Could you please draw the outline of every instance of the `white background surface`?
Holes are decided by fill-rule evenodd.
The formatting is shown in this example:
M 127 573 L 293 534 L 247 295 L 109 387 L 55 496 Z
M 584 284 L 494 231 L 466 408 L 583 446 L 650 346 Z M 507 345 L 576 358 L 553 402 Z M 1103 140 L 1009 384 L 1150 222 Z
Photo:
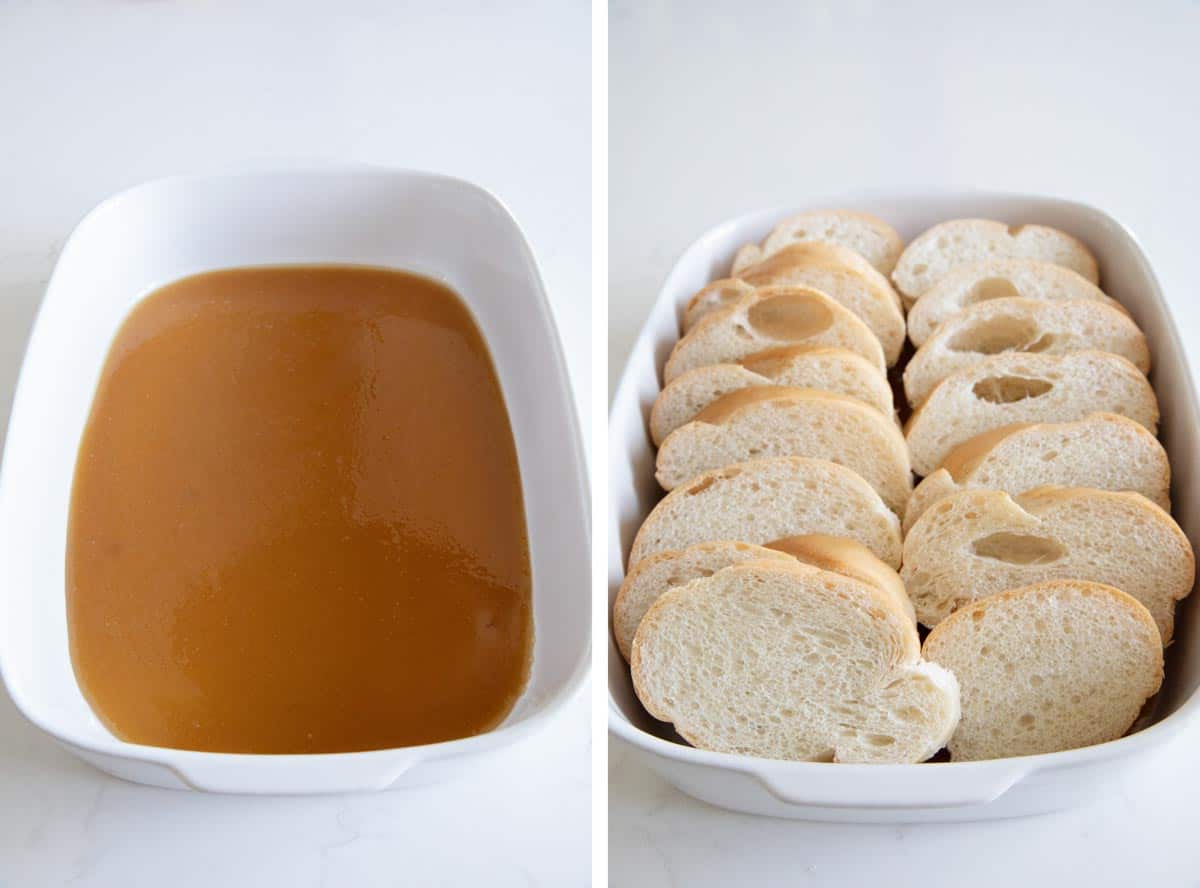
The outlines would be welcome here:
M 676 3 L 641 4 L 617 0 L 610 24 L 610 383 L 615 381 L 638 328 L 676 255 L 708 226 L 740 212 L 802 200 L 806 194 L 937 183 L 1058 194 L 1098 205 L 1135 230 L 1155 267 L 1187 343 L 1200 335 L 1200 298 L 1196 283 L 1196 208 L 1200 199 L 1200 121 L 1195 112 L 1200 82 L 1200 5 L 1194 2 L 1025 4 L 840 2 L 796 4 Z M 1193 811 L 1200 791 L 1199 723 L 1089 808 L 1027 820 L 946 826 L 842 826 L 758 819 L 710 808 L 680 794 L 634 761 L 618 743 L 610 752 L 610 880 L 612 885 L 687 886 L 758 884 L 941 886 L 1200 884 Z
M 75 222 L 94 204 L 124 187 L 161 175 L 267 165 L 277 160 L 335 158 L 441 171 L 476 181 L 500 196 L 525 229 L 545 278 L 579 400 L 589 393 L 590 189 L 589 10 L 580 0 L 504 8 L 486 3 L 432 4 L 419 16 L 392 2 L 67 2 L 0 0 L 0 417 L 6 418 L 28 329 L 56 255 Z M 585 885 L 590 874 L 589 700 L 585 690 L 545 732 L 496 756 L 489 776 L 476 782 L 368 796 L 287 799 L 206 796 L 126 785 L 78 762 L 25 723 L 0 691 L 0 886 L 177 886 Z M 580 410 L 588 442 L 589 410 Z

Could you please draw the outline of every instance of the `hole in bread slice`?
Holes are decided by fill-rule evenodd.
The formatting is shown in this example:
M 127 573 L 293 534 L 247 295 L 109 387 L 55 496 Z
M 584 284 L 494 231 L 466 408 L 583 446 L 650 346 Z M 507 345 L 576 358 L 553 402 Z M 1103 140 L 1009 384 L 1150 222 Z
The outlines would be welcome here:
M 1041 565 L 1053 563 L 1068 554 L 1066 548 L 1055 540 L 1032 535 L 1007 532 L 998 532 L 975 540 L 972 544 L 972 550 L 977 556 L 1020 565 Z
M 966 294 L 963 300 L 963 307 L 990 300 L 1005 298 L 1016 298 L 1022 296 L 1014 284 L 1008 279 L 996 277 L 982 279 L 975 283 Z
M 1042 396 L 1050 392 L 1054 387 L 1053 383 L 1046 380 L 1017 376 L 997 376 L 982 379 L 975 383 L 972 390 L 974 395 L 981 400 L 996 404 L 1007 404 Z
M 1042 352 L 1054 345 L 1058 337 L 1048 333 L 1039 335 L 1037 323 L 1030 318 L 998 317 L 980 321 L 957 332 L 946 345 L 952 351 L 991 355 L 1006 352 Z
M 812 337 L 828 329 L 834 322 L 833 312 L 817 296 L 803 293 L 785 293 L 765 298 L 752 305 L 747 311 L 746 320 L 755 331 L 766 338 L 781 340 L 800 340 Z

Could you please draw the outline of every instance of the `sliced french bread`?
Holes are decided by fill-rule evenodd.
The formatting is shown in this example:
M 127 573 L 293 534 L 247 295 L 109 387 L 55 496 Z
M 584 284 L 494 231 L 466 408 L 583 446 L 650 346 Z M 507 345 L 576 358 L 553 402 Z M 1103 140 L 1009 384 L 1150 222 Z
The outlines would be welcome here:
M 767 350 L 747 356 L 734 363 L 710 365 L 694 369 L 677 377 L 662 390 L 652 406 L 649 424 L 652 439 L 657 447 L 673 431 L 691 420 L 702 410 L 723 395 L 753 386 L 780 385 L 817 389 L 856 398 L 891 417 L 894 412 L 892 389 L 883 373 L 861 356 L 843 348 L 799 345 Z
M 792 554 L 746 543 L 731 541 L 714 541 L 690 546 L 682 550 L 662 551 L 641 559 L 626 574 L 613 605 L 613 629 L 614 639 L 622 656 L 629 661 L 634 636 L 642 618 L 657 599 L 669 589 L 683 585 L 695 579 L 709 576 L 726 567 L 746 561 L 779 560 L 787 561 L 793 558 Z
M 1009 225 L 995 220 L 959 219 L 940 223 L 921 234 L 905 248 L 892 273 L 892 278 L 902 295 L 910 303 L 928 291 L 954 267 L 999 258 L 1023 258 L 1049 262 L 1072 269 L 1093 283 L 1098 283 L 1098 268 L 1094 257 L 1079 240 L 1055 228 L 1035 224 Z
M 877 269 L 859 253 L 848 247 L 833 243 L 812 241 L 794 243 L 784 246 L 753 265 L 740 269 L 734 276 L 755 286 L 797 284 L 828 292 L 832 295 L 845 286 L 852 286 L 856 299 L 864 299 L 869 295 L 868 306 L 877 303 L 893 307 L 903 315 L 903 302 L 888 277 Z
M 959 716 L 957 684 L 951 672 L 920 660 L 916 626 L 892 599 L 871 583 L 799 562 L 760 561 L 737 564 L 664 593 L 643 617 L 632 644 L 631 671 L 636 693 L 652 717 L 672 722 L 680 735 L 698 748 L 777 759 L 849 762 L 920 762 L 932 756 L 950 738 Z
M 954 493 L 927 509 L 905 538 L 901 575 L 921 623 L 932 628 L 962 606 L 994 593 L 1044 580 L 1073 579 L 1110 584 L 1139 600 L 1152 615 L 1165 644 L 1171 640 L 1175 602 L 1189 595 L 1194 579 L 1194 556 L 1187 538 L 1169 514 L 1138 493 L 1047 486 L 1012 496 L 1002 491 L 968 490 Z
M 948 745 L 953 761 L 969 761 L 1045 753 L 1074 749 L 1117 739 L 1127 732 L 1147 699 L 1157 693 L 1163 677 L 1163 651 L 1158 631 L 1147 609 L 1133 597 L 1111 586 L 1076 580 L 1058 580 L 1039 583 L 991 595 L 962 608 L 939 623 L 924 642 L 923 657 L 952 671 L 960 684 L 961 719 Z
M 909 404 L 919 405 L 940 380 L 990 355 L 1002 353 L 1028 353 L 1059 354 L 1088 349 L 1114 353 L 1125 357 L 1143 373 L 1150 372 L 1150 355 L 1145 336 L 1128 315 L 1097 301 L 1083 300 L 1048 302 L 1015 298 L 1005 298 L 976 304 L 947 319 L 909 360 L 902 377 Z
M 758 288 L 739 278 L 731 277 L 713 280 L 693 295 L 684 308 L 682 323 L 682 333 L 687 334 L 704 318 L 716 312 L 733 307 L 748 295 L 752 295 Z
M 788 555 L 807 564 L 862 581 L 876 587 L 898 607 L 916 624 L 915 611 L 897 571 L 879 559 L 866 547 L 852 539 L 821 534 L 804 534 L 785 538 L 767 543 L 764 548 Z
M 765 547 L 740 542 L 724 541 L 697 544 L 680 551 L 661 552 L 644 558 L 631 569 L 623 581 L 613 606 L 613 632 L 618 649 L 627 661 L 630 657 L 631 645 L 641 619 L 658 598 L 669 589 L 702 577 L 706 577 L 727 566 L 753 560 L 797 560 L 874 585 L 915 622 L 912 606 L 896 571 L 878 559 L 862 544 L 845 538 L 820 535 L 801 535 L 771 542 Z
M 901 513 L 913 487 L 907 444 L 897 424 L 889 417 L 854 398 L 814 390 L 779 386 L 757 386 L 726 394 L 701 411 L 694 420 L 675 430 L 664 440 L 657 454 L 656 476 L 661 486 L 668 491 L 705 471 L 752 459 L 787 456 L 808 457 L 836 462 L 854 470 L 874 488 L 891 510 Z
M 1169 512 L 1170 468 L 1167 455 L 1159 441 L 1145 427 L 1121 415 L 1097 412 L 1079 420 L 1060 423 L 1017 423 L 977 435 L 952 450 L 938 469 L 918 483 L 906 506 L 903 523 L 905 534 L 931 505 L 962 489 L 992 489 L 1017 494 L 1036 487 L 1054 485 L 1138 492 Z
M 806 242 L 829 243 L 846 247 L 861 255 L 882 274 L 887 275 L 891 273 L 904 246 L 899 234 L 883 220 L 865 213 L 847 210 L 806 211 L 790 217 L 777 224 L 761 246 L 747 245 L 740 249 L 733 262 L 732 274 L 737 275 L 739 271 L 759 262 L 791 244 Z
M 854 251 L 837 245 L 820 243 L 799 243 L 785 248 L 759 263 L 741 271 L 738 276 L 743 282 L 757 288 L 772 286 L 803 286 L 820 291 L 848 309 L 863 321 L 879 340 L 887 363 L 892 366 L 898 358 L 906 336 L 906 328 L 899 298 L 886 278 Z M 684 320 L 685 332 L 707 315 L 727 307 L 741 298 L 742 289 L 717 280 L 696 294 L 685 309 Z
M 1158 408 L 1156 396 L 1145 376 L 1125 358 L 1105 352 L 1081 351 L 1061 355 L 1008 353 L 988 356 L 940 381 L 909 419 L 905 430 L 915 472 L 923 476 L 932 473 L 955 447 L 981 433 L 1018 422 L 1049 422 L 1077 420 L 1095 412 L 1110 412 L 1126 416 L 1154 432 L 1157 426 Z
M 882 371 L 885 365 L 881 344 L 868 327 L 851 311 L 819 291 L 795 286 L 755 288 L 742 284 L 747 288 L 742 299 L 730 307 L 712 313 L 704 318 L 675 344 L 664 369 L 664 383 L 668 383 L 684 373 L 697 367 L 731 362 L 768 349 L 799 344 L 840 347 L 860 355 Z
M 1100 288 L 1077 272 L 1059 265 L 1027 259 L 1000 258 L 953 267 L 911 306 L 907 316 L 908 336 L 915 346 L 921 346 L 939 325 L 962 310 L 974 305 L 994 299 L 1013 298 L 1034 299 L 1042 301 L 1087 300 L 1101 303 L 1125 312 L 1119 302 L 1107 296 Z
M 655 506 L 640 528 L 631 547 L 628 564 L 630 569 L 643 558 L 660 551 L 683 549 L 700 542 L 735 540 L 757 544 L 796 535 L 817 533 L 856 539 L 893 568 L 900 564 L 900 521 L 865 480 L 848 468 L 827 461 L 794 457 L 755 460 L 706 472 L 675 488 Z

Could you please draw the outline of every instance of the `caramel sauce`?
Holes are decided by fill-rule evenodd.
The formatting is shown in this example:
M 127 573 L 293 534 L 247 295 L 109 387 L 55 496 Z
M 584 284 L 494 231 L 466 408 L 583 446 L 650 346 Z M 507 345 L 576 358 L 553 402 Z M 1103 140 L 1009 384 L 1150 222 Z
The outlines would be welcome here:
M 292 266 L 214 271 L 175 282 L 148 296 L 131 311 L 111 346 L 83 435 L 74 479 L 67 544 L 66 589 L 72 663 L 82 691 L 100 720 L 119 738 L 136 743 L 208 751 L 255 753 L 346 752 L 444 741 L 484 732 L 502 722 L 527 682 L 532 650 L 531 578 L 518 463 L 505 404 L 485 341 L 466 307 L 450 289 L 417 275 L 362 267 Z

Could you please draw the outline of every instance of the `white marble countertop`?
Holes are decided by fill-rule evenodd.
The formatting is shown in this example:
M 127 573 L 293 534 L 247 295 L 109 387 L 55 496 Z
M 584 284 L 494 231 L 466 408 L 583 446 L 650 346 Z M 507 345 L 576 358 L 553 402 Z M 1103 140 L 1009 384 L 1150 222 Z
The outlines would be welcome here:
M 726 217 L 818 193 L 937 184 L 1065 195 L 1101 207 L 1136 231 L 1153 263 L 1188 344 L 1200 337 L 1195 221 L 1200 192 L 1200 118 L 1193 112 L 1200 75 L 1200 4 L 1176 0 L 1137 7 L 1102 3 L 1007 4 L 840 2 L 776 5 L 753 12 L 744 4 L 679 2 L 650 5 L 617 0 L 611 12 L 610 383 L 615 382 L 639 326 L 673 260 L 695 236 Z M 1200 791 L 1197 723 L 1086 809 L 1032 819 L 946 826 L 844 826 L 760 819 L 725 812 L 683 797 L 614 744 L 610 756 L 610 883 L 643 887 L 748 884 L 942 886 L 1200 884 L 1192 810 Z
M 588 4 L 547 1 L 513 10 L 486 3 L 431 4 L 423 15 L 402 12 L 412 5 L 387 2 L 71 2 L 10 0 L 0 5 L 0 419 L 5 422 L 27 334 L 56 254 L 76 220 L 107 195 L 151 177 L 311 159 L 344 159 L 446 172 L 478 182 L 501 197 L 524 228 L 540 262 L 580 402 L 589 393 L 590 293 L 590 45 Z M 81 764 L 23 721 L 0 691 L 0 886 L 183 886 L 585 885 L 590 875 L 589 702 L 586 689 L 544 732 L 497 755 L 486 778 L 422 789 L 361 796 L 297 798 L 222 797 L 158 790 L 122 783 Z M 587 442 L 590 411 L 580 410 Z

